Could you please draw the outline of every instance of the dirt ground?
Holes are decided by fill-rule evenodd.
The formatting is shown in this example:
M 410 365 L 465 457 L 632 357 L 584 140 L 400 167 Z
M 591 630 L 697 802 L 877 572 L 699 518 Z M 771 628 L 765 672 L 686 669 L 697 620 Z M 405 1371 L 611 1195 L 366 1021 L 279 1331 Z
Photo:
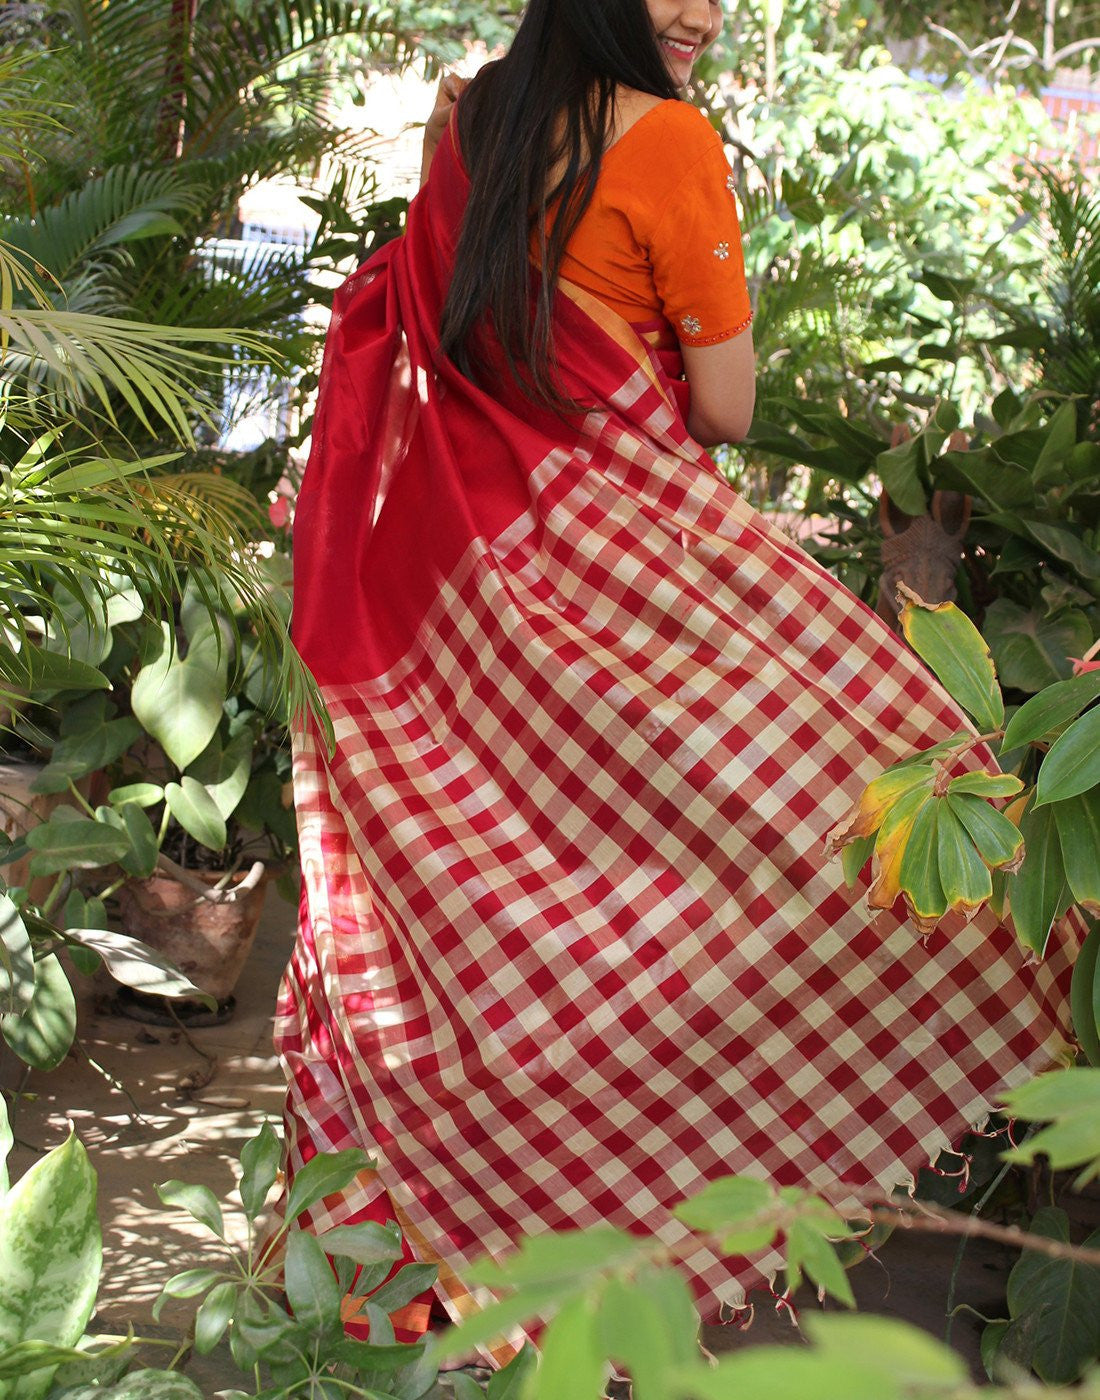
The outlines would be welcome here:
M 89 995 L 81 1007 L 80 1041 L 84 1049 L 51 1075 L 30 1074 L 11 1115 L 17 1143 L 12 1160 L 13 1176 L 27 1170 L 37 1153 L 60 1142 L 73 1124 L 98 1171 L 105 1260 L 94 1331 L 123 1334 L 131 1324 L 139 1335 L 175 1340 L 188 1328 L 191 1303 L 172 1300 L 154 1324 L 151 1309 L 165 1279 L 182 1268 L 217 1265 L 217 1242 L 182 1212 L 162 1207 L 153 1186 L 172 1177 L 209 1185 L 223 1204 L 230 1237 L 242 1240 L 244 1225 L 234 1188 L 238 1151 L 267 1117 L 279 1125 L 284 1082 L 271 1046 L 271 1021 L 277 985 L 293 942 L 294 910 L 270 890 L 258 940 L 238 989 L 236 1015 L 224 1025 L 187 1032 L 144 1025 L 113 1013 L 106 998 Z M 898 1231 L 875 1256 L 853 1270 L 853 1283 L 861 1310 L 908 1320 L 942 1338 L 955 1241 Z M 998 1245 L 975 1240 L 965 1248 L 956 1297 L 985 1315 L 998 1315 L 1014 1254 Z M 746 1331 L 734 1326 L 706 1329 L 705 1342 L 713 1352 L 768 1342 L 802 1343 L 798 1329 L 765 1298 Z M 186 1370 L 206 1395 L 237 1386 L 241 1379 L 224 1346 L 209 1357 L 191 1357 Z M 982 1324 L 968 1312 L 957 1317 L 952 1340 L 979 1374 L 978 1343 Z M 806 1287 L 795 1300 L 803 1311 L 820 1306 Z M 14 1066 L 9 1052 L 4 1062 L 4 1085 L 12 1088 Z

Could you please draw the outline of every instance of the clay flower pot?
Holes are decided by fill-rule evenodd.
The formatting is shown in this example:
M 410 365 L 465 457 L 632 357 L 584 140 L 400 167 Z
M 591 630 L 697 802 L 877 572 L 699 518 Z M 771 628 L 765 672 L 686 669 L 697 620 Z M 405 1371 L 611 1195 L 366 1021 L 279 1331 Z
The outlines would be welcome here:
M 148 878 L 129 880 L 117 893 L 123 930 L 157 950 L 179 967 L 193 982 L 224 1005 L 228 1003 L 254 941 L 269 880 L 278 872 L 258 861 L 246 872 L 239 872 L 224 890 L 213 889 L 223 877 L 217 872 L 187 871 L 186 880 L 158 871 Z

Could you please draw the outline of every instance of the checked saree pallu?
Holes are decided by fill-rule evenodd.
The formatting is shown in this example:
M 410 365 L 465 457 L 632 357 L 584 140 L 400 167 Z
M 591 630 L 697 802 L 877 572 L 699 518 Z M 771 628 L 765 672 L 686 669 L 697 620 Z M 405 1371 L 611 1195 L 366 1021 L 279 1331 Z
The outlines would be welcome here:
M 923 939 L 899 903 L 873 919 L 865 903 L 869 872 L 850 890 L 824 839 L 883 766 L 972 725 L 906 645 L 868 608 L 736 494 L 686 432 L 676 357 L 569 284 L 560 288 L 553 334 L 564 388 L 593 408 L 572 428 L 505 389 L 490 399 L 438 355 L 436 330 L 468 183 L 450 142 L 444 142 L 402 237 L 379 251 L 336 295 L 313 443 L 295 523 L 295 640 L 318 680 L 335 729 L 333 754 L 309 723 L 296 735 L 295 780 L 304 880 L 300 934 L 281 992 L 275 1039 L 288 1077 L 288 1170 L 320 1151 L 364 1147 L 378 1167 L 312 1211 L 313 1229 L 370 1218 L 400 1220 L 412 1258 L 441 1263 L 438 1297 L 456 1318 L 473 1306 L 462 1273 L 483 1252 L 503 1256 L 521 1233 L 612 1224 L 681 1245 L 689 1236 L 669 1210 L 712 1178 L 736 1172 L 821 1190 L 843 1208 L 854 1190 L 902 1184 L 985 1115 L 999 1092 L 1066 1056 L 1066 983 L 1077 930 L 1062 920 L 1042 964 L 1028 964 L 1010 929 L 986 907 L 969 924 L 954 914 Z M 698 1246 L 684 1264 L 708 1320 L 775 1275 L 775 1252 L 729 1262 Z M 959 769 L 996 764 L 982 746 Z

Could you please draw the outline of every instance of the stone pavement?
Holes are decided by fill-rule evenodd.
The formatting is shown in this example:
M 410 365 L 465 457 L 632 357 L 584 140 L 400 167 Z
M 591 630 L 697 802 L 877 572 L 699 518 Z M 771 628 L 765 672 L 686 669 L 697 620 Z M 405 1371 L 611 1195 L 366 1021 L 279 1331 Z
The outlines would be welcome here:
M 14 1176 L 26 1170 L 38 1151 L 61 1142 L 73 1124 L 98 1171 L 105 1260 L 94 1331 L 123 1334 L 131 1324 L 139 1335 L 177 1341 L 193 1316 L 190 1302 L 170 1300 L 156 1325 L 151 1310 L 165 1279 L 184 1268 L 219 1265 L 217 1241 L 182 1212 L 164 1208 L 155 1194 L 155 1184 L 173 1177 L 209 1185 L 222 1203 L 230 1239 L 243 1240 L 244 1224 L 234 1186 L 240 1147 L 268 1117 L 279 1126 L 284 1082 L 271 1048 L 271 1018 L 278 981 L 292 947 L 295 911 L 271 890 L 257 942 L 238 989 L 236 1015 L 224 1025 L 187 1032 L 150 1026 L 117 1015 L 99 983 L 81 1007 L 79 1040 L 84 1049 L 51 1075 L 31 1074 L 23 1088 L 31 1097 L 12 1105 L 16 1146 L 11 1163 Z M 861 1310 L 910 1320 L 942 1338 L 947 1288 L 956 1246 L 955 1241 L 901 1231 L 851 1275 Z M 1013 1253 L 982 1240 L 967 1245 L 956 1296 L 989 1316 L 998 1314 Z M 764 1342 L 800 1343 L 800 1333 L 765 1300 L 747 1332 L 733 1326 L 706 1329 L 706 1344 L 714 1352 Z M 190 1357 L 186 1370 L 207 1396 L 242 1383 L 224 1345 L 209 1358 Z M 957 1318 L 953 1340 L 977 1372 L 980 1323 L 967 1313 Z M 8 1051 L 2 1061 L 4 1086 L 13 1087 L 14 1059 Z M 806 1287 L 797 1299 L 802 1310 L 820 1306 Z M 89 1056 L 121 1087 L 115 1087 L 88 1063 Z

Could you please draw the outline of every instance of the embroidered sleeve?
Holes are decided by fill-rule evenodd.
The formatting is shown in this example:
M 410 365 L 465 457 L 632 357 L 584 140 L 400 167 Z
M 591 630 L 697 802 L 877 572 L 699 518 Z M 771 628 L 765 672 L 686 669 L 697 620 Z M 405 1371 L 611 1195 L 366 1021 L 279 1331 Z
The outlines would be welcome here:
M 753 313 L 745 275 L 741 233 L 736 201 L 736 186 L 719 137 L 712 130 L 703 155 L 691 165 L 662 212 L 648 244 L 655 284 L 665 315 L 683 344 L 714 345 L 737 335 L 750 325 Z

